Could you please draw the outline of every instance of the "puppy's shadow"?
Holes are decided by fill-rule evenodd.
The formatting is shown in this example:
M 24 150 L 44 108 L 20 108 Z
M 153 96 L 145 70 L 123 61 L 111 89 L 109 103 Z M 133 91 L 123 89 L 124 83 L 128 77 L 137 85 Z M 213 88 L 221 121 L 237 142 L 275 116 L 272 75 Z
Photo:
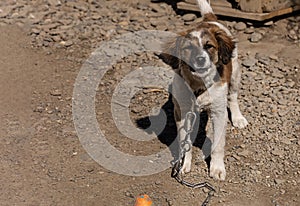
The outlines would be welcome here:
M 174 117 L 174 105 L 172 101 L 172 96 L 170 93 L 168 101 L 161 107 L 160 113 L 152 116 L 147 116 L 136 120 L 137 126 L 145 131 L 150 134 L 155 133 L 161 143 L 165 144 L 169 149 L 175 161 L 179 157 L 179 146 L 177 138 L 178 132 L 177 134 L 177 130 L 176 123 Z M 193 139 L 192 138 L 193 146 L 200 148 L 205 156 L 205 160 L 209 169 L 211 142 L 209 138 L 206 138 L 206 128 L 208 121 L 208 117 L 207 112 L 203 112 L 198 116 L 197 121 L 199 121 L 199 129 L 195 128 L 194 129 L 190 137 L 197 137 Z M 165 126 L 162 130 L 155 130 L 155 127 L 152 127 L 152 124 L 156 125 L 161 123 L 162 119 L 161 118 L 162 116 L 166 117 Z M 194 133 L 197 132 L 197 134 Z

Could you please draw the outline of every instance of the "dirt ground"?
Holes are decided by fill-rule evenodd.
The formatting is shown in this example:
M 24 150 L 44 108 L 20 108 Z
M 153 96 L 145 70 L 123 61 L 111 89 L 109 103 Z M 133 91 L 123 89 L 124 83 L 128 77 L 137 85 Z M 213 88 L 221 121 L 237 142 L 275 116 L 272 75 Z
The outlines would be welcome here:
M 168 1 L 159 3 L 144 0 L 139 3 L 135 1 L 102 1 L 71 1 L 71 6 L 64 1 L 48 1 L 45 5 L 39 1 L 3 1 L 0 14 L 0 146 L 1 174 L 0 205 L 134 205 L 135 197 L 140 194 L 145 193 L 151 197 L 155 205 L 200 205 L 206 196 L 207 190 L 186 188 L 171 178 L 171 167 L 161 172 L 146 176 L 126 176 L 106 169 L 91 158 L 80 142 L 74 126 L 72 111 L 72 103 L 74 84 L 82 66 L 97 46 L 119 34 L 146 29 L 165 30 L 177 32 L 186 28 L 199 19 L 195 14 L 188 16 L 181 11 L 176 11 Z M 299 14 L 283 17 L 265 25 L 256 25 L 250 22 L 244 22 L 221 17 L 239 39 L 240 60 L 243 70 L 240 99 L 241 109 L 250 123 L 246 129 L 236 130 L 228 123 L 225 164 L 227 171 L 226 181 L 220 182 L 209 178 L 206 162 L 199 157 L 200 149 L 196 147 L 193 151 L 194 157 L 192 172 L 186 176 L 192 182 L 209 181 L 217 190 L 209 205 L 300 206 L 300 166 L 299 71 L 300 55 Z M 152 108 L 163 107 L 168 117 L 168 123 L 162 134 L 148 142 L 134 141 L 119 133 L 111 114 L 111 97 L 116 86 L 127 73 L 149 65 L 164 65 L 160 59 L 152 53 L 145 52 L 122 59 L 107 72 L 97 90 L 95 105 L 99 126 L 106 134 L 110 143 L 119 150 L 136 155 L 152 154 L 165 148 L 176 136 L 176 129 L 172 115 L 172 105 L 168 100 L 168 93 L 154 88 L 142 88 L 131 100 L 129 108 L 132 122 L 137 122 L 137 126 L 147 128 L 149 114 Z M 62 21 L 66 24 L 60 33 L 52 26 Z M 63 20 L 56 16 L 59 12 L 71 15 Z M 87 5 L 91 6 L 94 13 L 92 17 L 88 16 Z M 32 11 L 43 13 L 43 18 Z M 114 12 L 112 16 L 108 15 L 106 10 Z M 165 26 L 166 22 L 174 22 Z M 93 27 L 92 33 L 88 30 Z

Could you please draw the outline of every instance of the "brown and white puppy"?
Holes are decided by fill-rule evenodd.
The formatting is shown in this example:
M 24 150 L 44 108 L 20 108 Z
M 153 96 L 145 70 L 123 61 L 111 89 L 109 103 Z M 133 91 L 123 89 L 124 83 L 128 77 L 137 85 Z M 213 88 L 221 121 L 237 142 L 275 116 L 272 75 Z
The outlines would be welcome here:
M 197 27 L 182 33 L 171 43 L 168 46 L 168 53 L 172 55 L 167 55 L 168 60 L 175 70 L 179 77 L 175 76 L 172 91 L 173 96 L 181 95 L 182 87 L 182 81 L 177 78 L 182 78 L 188 84 L 196 96 L 196 105 L 201 108 L 208 108 L 213 128 L 213 133 L 211 149 L 210 176 L 219 180 L 224 180 L 226 175 L 224 160 L 224 152 L 226 128 L 228 116 L 227 111 L 227 105 L 231 112 L 232 122 L 235 127 L 241 128 L 245 127 L 248 123 L 241 113 L 239 107 L 237 98 L 241 73 L 239 67 L 238 61 L 237 46 L 232 36 L 227 28 L 216 20 L 218 19 L 213 12 L 211 7 L 206 0 L 197 0 L 199 5 L 201 14 L 203 17 L 203 22 L 199 23 Z M 183 114 L 194 109 L 187 106 L 187 108 L 180 107 L 176 100 L 173 99 L 175 109 L 174 113 L 178 131 L 179 139 L 181 142 L 185 137 L 186 131 L 184 130 L 185 118 Z M 186 153 L 181 173 L 186 173 L 191 170 L 192 150 Z

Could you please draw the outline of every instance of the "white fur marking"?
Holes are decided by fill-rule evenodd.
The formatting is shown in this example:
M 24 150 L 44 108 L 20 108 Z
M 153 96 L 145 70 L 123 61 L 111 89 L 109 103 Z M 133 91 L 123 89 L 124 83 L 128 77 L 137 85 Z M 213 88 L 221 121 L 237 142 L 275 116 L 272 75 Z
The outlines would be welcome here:
M 194 75 L 197 76 L 203 80 L 207 88 L 209 88 L 214 82 L 213 80 L 215 76 L 217 71 L 215 67 L 211 62 L 209 55 L 205 50 L 204 52 L 203 45 L 201 39 L 202 39 L 201 36 L 202 32 L 200 31 L 195 31 L 191 32 L 191 36 L 192 35 L 197 38 L 198 38 L 199 44 L 202 51 L 200 51 L 201 55 L 206 59 L 206 63 L 203 68 L 207 69 L 207 71 L 201 74 L 197 72 L 193 72 Z M 193 65 L 195 69 L 200 69 L 202 68 L 198 68 L 197 65 Z
M 203 32 L 196 31 L 192 31 L 191 34 L 192 35 L 197 38 L 198 38 L 199 44 L 202 49 L 203 47 L 201 40 L 201 33 Z

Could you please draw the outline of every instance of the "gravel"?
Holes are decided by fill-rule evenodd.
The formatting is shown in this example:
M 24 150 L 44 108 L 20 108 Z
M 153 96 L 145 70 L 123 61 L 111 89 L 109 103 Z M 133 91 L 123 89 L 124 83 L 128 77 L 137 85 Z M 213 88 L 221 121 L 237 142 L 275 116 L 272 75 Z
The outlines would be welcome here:
M 293 205 L 300 202 L 300 198 L 294 194 L 299 186 L 300 130 L 299 116 L 300 112 L 299 105 L 300 101 L 299 82 L 299 60 L 296 53 L 286 57 L 279 52 L 256 52 L 257 48 L 252 47 L 250 53 L 240 48 L 240 60 L 243 71 L 240 95 L 240 100 L 241 109 L 247 118 L 250 124 L 246 129 L 238 130 L 228 125 L 226 158 L 227 178 L 225 182 L 214 182 L 207 177 L 207 166 L 202 159 L 197 157 L 200 151 L 197 147 L 194 151 L 197 165 L 188 177 L 194 180 L 205 179 L 212 181 L 219 189 L 215 197 L 217 205 L 226 205 L 243 197 L 253 200 L 267 198 L 280 204 Z M 0 3 L 0 25 L 6 25 L 15 24 L 28 29 L 32 46 L 55 52 L 62 48 L 67 59 L 76 62 L 80 65 L 86 60 L 93 48 L 97 48 L 102 42 L 112 39 L 121 34 L 144 30 L 163 30 L 175 32 L 187 29 L 188 25 L 198 20 L 195 14 L 186 13 L 181 16 L 173 10 L 172 5 L 163 2 L 153 3 L 146 1 L 114 1 L 76 0 L 72 1 L 58 0 L 39 1 L 35 0 L 29 1 L 22 0 L 18 1 L 4 1 Z M 153 141 L 148 145 L 129 142 L 127 138 L 121 138 L 114 128 L 110 116 L 105 116 L 110 109 L 109 98 L 115 86 L 126 73 L 149 64 L 167 67 L 164 63 L 152 53 L 140 53 L 121 59 L 106 76 L 105 82 L 99 88 L 98 104 L 104 104 L 103 108 L 98 108 L 97 115 L 105 115 L 98 119 L 107 130 L 114 132 L 111 141 L 129 153 L 136 147 L 135 154 L 142 154 L 146 151 L 158 150 L 165 145 L 162 139 Z M 132 202 L 138 193 L 147 192 L 154 198 L 155 205 L 193 205 L 202 194 L 198 194 L 180 186 L 171 179 L 168 171 L 149 177 L 151 181 L 146 178 L 132 181 L 135 184 L 116 185 L 111 174 L 110 178 L 102 179 L 101 184 L 114 184 L 112 190 L 108 192 L 107 199 L 124 197 L 121 201 L 122 205 Z M 273 42 L 278 41 L 292 49 L 299 45 L 300 35 L 299 16 L 272 23 L 266 28 L 250 26 L 244 22 L 227 23 L 233 25 L 234 32 L 244 37 L 249 45 L 259 45 L 263 42 L 272 46 Z M 131 100 L 130 111 L 133 122 L 146 117 L 151 112 L 151 108 L 165 106 L 166 114 L 172 117 L 172 108 L 170 104 L 165 105 L 168 100 L 168 93 L 155 88 L 144 88 Z M 64 116 L 58 107 L 48 108 L 46 103 L 33 106 L 35 112 L 41 115 L 45 113 L 61 123 L 59 115 Z M 48 96 L 59 98 L 64 98 L 64 90 L 53 89 Z M 174 136 L 174 121 L 170 120 L 166 123 L 169 127 L 168 136 Z M 149 42 L 142 45 L 150 50 L 157 47 L 158 42 Z M 112 48 L 105 51 L 108 57 L 116 55 L 116 50 Z M 124 183 L 130 178 L 124 177 Z M 164 74 L 156 75 L 161 78 Z M 87 170 L 90 174 L 94 170 Z M 261 191 L 265 192 L 262 198 Z M 78 57 L 76 53 L 83 54 Z

